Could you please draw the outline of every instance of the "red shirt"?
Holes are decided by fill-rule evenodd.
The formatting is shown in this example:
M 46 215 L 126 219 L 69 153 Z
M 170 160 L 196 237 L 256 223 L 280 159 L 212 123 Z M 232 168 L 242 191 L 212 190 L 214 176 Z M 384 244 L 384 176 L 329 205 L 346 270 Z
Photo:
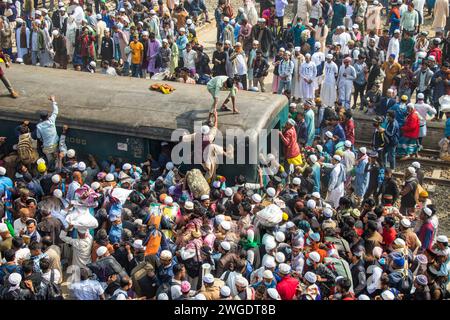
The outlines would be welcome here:
M 383 228 L 383 232 L 382 235 L 384 244 L 387 246 L 391 245 L 394 241 L 396 239 L 397 233 L 394 227 L 388 228 L 390 229 Z
M 353 119 L 349 119 L 349 120 L 345 122 L 344 127 L 345 134 L 346 140 L 348 140 L 353 144 L 355 144 L 355 128 L 354 121 Z
M 407 116 L 404 124 L 401 129 L 404 137 L 412 139 L 417 139 L 419 136 L 419 126 L 420 128 L 419 118 L 416 112 L 413 112 Z
M 298 287 L 299 282 L 297 279 L 293 278 L 289 275 L 290 276 L 286 276 L 277 284 L 276 289 L 280 295 L 280 296 L 282 300 L 292 300 L 296 293 L 297 285 Z
M 292 127 L 282 133 L 281 139 L 285 147 L 285 155 L 286 159 L 289 159 L 297 157 L 300 153 L 300 149 L 297 142 L 297 135 L 296 131 L 294 127 Z

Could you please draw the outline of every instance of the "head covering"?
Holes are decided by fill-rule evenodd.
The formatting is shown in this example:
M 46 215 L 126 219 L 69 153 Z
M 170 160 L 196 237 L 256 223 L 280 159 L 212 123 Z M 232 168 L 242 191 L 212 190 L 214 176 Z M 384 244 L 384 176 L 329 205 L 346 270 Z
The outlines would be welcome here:
M 0 233 L 3 233 L 9 231 L 9 230 L 6 224 L 4 223 L 0 223 Z
M 316 205 L 316 204 L 315 200 L 311 199 L 310 198 L 307 202 L 307 208 L 311 209 L 315 209 Z
M 191 288 L 191 286 L 189 282 L 187 281 L 182 281 L 181 284 L 181 291 L 182 293 L 186 293 L 190 292 Z
M 200 199 L 202 201 L 209 200 L 210 199 L 209 195 L 205 194 L 201 196 Z
M 267 291 L 268 296 L 272 299 L 277 300 L 281 300 L 281 296 L 280 295 L 276 289 L 277 288 L 268 288 Z
M 225 220 L 221 222 L 220 225 L 225 231 L 229 231 L 231 228 L 231 223 L 232 222 L 228 221 Z
M 20 284 L 22 280 L 22 276 L 18 273 L 16 272 L 12 273 L 11 273 L 8 278 L 8 283 L 9 281 L 10 285 L 14 287 L 19 285 Z
M 111 182 L 115 180 L 114 175 L 112 173 L 108 173 L 105 178 L 106 183 L 107 182 Z
M 420 163 L 416 161 L 412 162 L 411 166 L 417 169 L 420 169 L 421 167 Z
M 367 152 L 367 151 L 366 147 L 360 147 L 359 150 L 362 154 L 366 154 Z
M 344 142 L 345 147 L 349 148 L 353 146 L 352 145 L 351 141 L 347 140 Z
M 258 194 L 256 194 L 256 193 L 252 195 L 252 200 L 256 203 L 260 203 L 262 201 L 262 197 Z
M 96 255 L 99 257 L 101 257 L 107 253 L 108 249 L 104 246 L 100 246 L 96 251 Z
M 289 124 L 293 126 L 296 126 L 296 123 L 294 119 L 290 118 L 289 117 L 288 122 Z
M 335 155 L 334 154 L 333 159 L 339 162 L 341 161 L 341 157 L 339 155 Z
M 287 264 L 285 263 L 281 263 L 279 266 L 279 272 L 284 275 L 286 275 L 290 274 L 291 271 L 291 267 Z
M 275 196 L 276 192 L 274 188 L 270 187 L 268 188 L 267 188 L 266 192 L 269 197 L 273 198 Z
M 310 255 L 308 257 L 312 262 L 319 263 L 319 262 L 321 258 L 319 253 L 315 251 L 312 252 L 308 254 Z
M 305 280 L 306 280 L 310 283 L 314 284 L 317 280 L 317 276 L 313 272 L 307 271 L 309 272 L 306 272 L 304 276 Z
M 231 246 L 229 242 L 227 241 L 223 241 L 220 243 L 220 247 L 221 246 L 223 250 L 228 251 L 231 249 Z
M 326 131 L 325 134 L 328 138 L 333 138 L 333 136 L 332 132 L 328 131 Z
M 352 62 L 352 58 L 351 57 L 347 57 L 342 61 L 345 62 L 351 63 Z
M 448 237 L 444 235 L 439 235 L 436 239 L 437 242 L 441 243 L 448 244 Z
M 426 207 L 424 207 L 422 211 L 425 212 L 423 213 L 429 217 L 432 215 L 432 210 L 430 208 Z
M 386 290 L 381 293 L 381 296 L 384 301 L 385 300 L 394 300 L 395 298 L 394 294 L 389 290 Z
M 160 255 L 160 258 L 165 259 L 172 259 L 172 253 L 168 250 L 163 250 Z
M 321 196 L 319 192 L 314 192 L 310 195 L 313 197 L 319 199 L 321 198 Z
M 362 294 L 358 296 L 358 300 L 366 300 L 370 301 L 371 300 L 370 297 L 364 294 Z M 374 3 L 375 5 L 375 2 Z
M 210 284 L 214 283 L 214 276 L 211 274 L 207 274 L 203 277 L 203 281 L 208 284 Z
M 301 179 L 299 177 L 295 177 L 294 179 L 293 177 L 292 184 L 295 185 L 301 185 Z

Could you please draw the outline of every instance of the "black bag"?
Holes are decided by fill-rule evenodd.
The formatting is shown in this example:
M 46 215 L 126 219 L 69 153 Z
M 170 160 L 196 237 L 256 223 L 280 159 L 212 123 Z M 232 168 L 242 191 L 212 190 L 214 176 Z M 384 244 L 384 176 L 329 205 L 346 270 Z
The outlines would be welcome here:
M 60 285 L 56 284 L 54 281 L 54 271 L 52 268 L 51 272 L 50 279 L 49 281 L 43 280 L 44 288 L 42 289 L 42 293 L 41 297 L 45 300 L 64 300 L 62 293 L 62 291 Z
M 23 61 L 25 65 L 30 65 L 32 64 L 32 60 L 31 55 L 30 53 L 26 53 L 23 57 Z

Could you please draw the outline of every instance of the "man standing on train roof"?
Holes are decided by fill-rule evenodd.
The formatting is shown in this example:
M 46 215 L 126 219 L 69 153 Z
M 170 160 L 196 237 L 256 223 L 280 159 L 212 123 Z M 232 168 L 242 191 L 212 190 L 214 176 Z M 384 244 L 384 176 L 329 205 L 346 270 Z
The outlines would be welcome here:
M 211 121 L 211 115 L 215 116 L 214 117 L 214 121 L 212 123 L 217 123 L 217 109 L 219 98 L 219 94 L 221 90 L 228 91 L 230 92 L 228 96 L 224 102 L 221 107 L 221 111 L 232 111 L 225 105 L 229 98 L 231 98 L 233 110 L 232 108 L 233 114 L 238 114 L 239 112 L 236 106 L 236 98 L 237 88 L 235 87 L 233 79 L 226 76 L 216 76 L 210 80 L 207 84 L 207 88 L 213 99 L 213 103 L 209 114 L 208 121 Z
M 0 65 L 0 78 L 3 83 L 10 93 L 10 95 L 12 98 L 16 98 L 18 97 L 18 93 L 14 90 L 11 84 L 7 78 L 6 77 L 3 70 L 2 69 Z M 0 60 L 1 58 L 4 62 L 7 69 L 8 68 L 10 67 L 10 60 L 9 56 L 3 53 L 1 47 L 0 50 Z

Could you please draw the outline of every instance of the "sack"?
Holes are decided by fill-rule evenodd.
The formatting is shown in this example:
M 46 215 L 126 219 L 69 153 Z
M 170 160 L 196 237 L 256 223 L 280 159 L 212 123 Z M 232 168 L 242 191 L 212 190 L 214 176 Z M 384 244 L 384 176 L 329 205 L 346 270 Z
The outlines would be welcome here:
M 203 195 L 211 193 L 210 192 L 210 187 L 204 176 L 200 170 L 198 169 L 192 169 L 186 173 L 186 180 L 189 188 L 195 198 L 199 198 Z
M 33 163 L 37 161 L 39 157 L 39 155 L 36 150 L 33 147 L 30 136 L 28 134 L 25 136 L 21 135 L 19 138 L 19 141 L 17 145 L 17 152 L 20 160 L 23 164 L 28 165 Z
M 419 201 L 420 193 L 421 193 L 426 190 L 421 186 L 421 184 L 417 182 L 417 184 L 415 192 L 415 199 L 417 204 Z
M 232 4 L 227 4 L 224 8 L 223 12 L 224 16 L 226 16 L 230 18 L 231 19 L 234 15 L 234 11 L 232 6 L 230 5 Z
M 31 55 L 30 53 L 26 53 L 23 57 L 23 63 L 26 65 L 32 65 L 32 60 Z
M 143 244 L 146 248 L 145 252 L 145 256 L 151 255 L 155 255 L 158 253 L 160 245 L 161 245 L 162 235 L 160 231 L 156 229 L 152 229 L 148 234 Z
M 264 226 L 269 227 L 273 227 L 275 226 L 282 221 L 282 217 L 283 213 L 281 209 L 276 205 L 272 204 L 257 213 L 256 216 L 260 223 Z

